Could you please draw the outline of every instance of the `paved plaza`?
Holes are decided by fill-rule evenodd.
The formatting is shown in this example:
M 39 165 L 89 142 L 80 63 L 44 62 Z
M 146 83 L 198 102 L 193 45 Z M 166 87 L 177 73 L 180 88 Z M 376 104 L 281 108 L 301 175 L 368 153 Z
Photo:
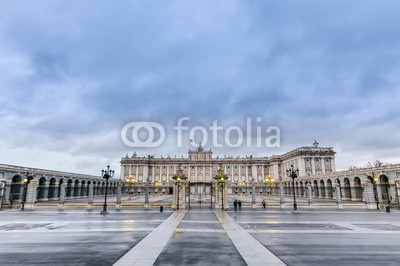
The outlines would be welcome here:
M 166 209 L 162 212 L 155 208 L 149 209 L 138 208 L 117 210 L 111 209 L 108 215 L 100 215 L 98 208 L 90 211 L 80 209 L 24 211 L 10 210 L 0 212 L 0 265 L 27 264 L 70 265 L 243 265 L 400 265 L 400 211 L 394 210 L 390 213 L 374 210 L 341 210 L 329 209 L 301 210 L 297 213 L 293 213 L 289 210 L 244 208 L 236 212 L 232 210 L 224 211 L 205 208 L 200 209 L 178 210 Z

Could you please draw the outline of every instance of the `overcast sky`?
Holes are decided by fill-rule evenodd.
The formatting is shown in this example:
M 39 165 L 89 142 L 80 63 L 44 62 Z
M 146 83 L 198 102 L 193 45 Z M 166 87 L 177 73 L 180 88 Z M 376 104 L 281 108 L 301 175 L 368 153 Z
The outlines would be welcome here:
M 0 2 L 0 163 L 92 174 L 97 174 L 108 164 L 119 172 L 119 159 L 127 153 L 131 154 L 136 150 L 140 156 L 153 155 L 186 155 L 190 145 L 187 140 L 182 148 L 176 147 L 173 129 L 179 117 L 188 116 L 191 120 L 184 125 L 190 128 L 197 125 L 210 126 L 215 119 L 222 125 L 246 126 L 246 117 L 262 118 L 261 126 L 278 125 L 281 130 L 281 148 L 256 147 L 216 148 L 207 143 L 205 148 L 212 148 L 215 155 L 246 155 L 269 156 L 286 152 L 299 146 L 310 146 L 316 138 L 321 146 L 335 147 L 337 169 L 346 169 L 350 165 L 362 165 L 376 159 L 392 163 L 400 162 L 400 1 L 164 1 L 12 1 Z M 163 125 L 167 132 L 166 143 L 155 149 L 134 149 L 123 144 L 120 134 L 122 126 L 131 121 L 154 121 Z

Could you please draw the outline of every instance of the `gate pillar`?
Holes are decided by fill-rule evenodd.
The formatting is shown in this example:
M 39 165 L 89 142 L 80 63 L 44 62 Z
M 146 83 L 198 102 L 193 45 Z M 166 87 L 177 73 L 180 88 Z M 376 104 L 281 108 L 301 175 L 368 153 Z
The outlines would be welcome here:
M 177 209 L 185 209 L 186 207 L 186 192 L 187 178 L 184 174 L 180 166 L 178 166 L 177 173 L 172 177 L 173 179 L 173 201 L 172 208 Z

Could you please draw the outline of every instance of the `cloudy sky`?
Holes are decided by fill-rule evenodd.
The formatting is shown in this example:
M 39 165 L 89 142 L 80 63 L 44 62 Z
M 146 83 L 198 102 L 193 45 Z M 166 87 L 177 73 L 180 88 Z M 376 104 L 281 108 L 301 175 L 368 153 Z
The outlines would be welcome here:
M 309 146 L 316 138 L 322 146 L 333 146 L 337 152 L 337 169 L 346 169 L 350 165 L 361 165 L 376 159 L 391 163 L 400 162 L 400 7 L 400 1 L 163 1 L 12 1 L 0 2 L 0 162 L 10 164 L 94 174 L 109 164 L 118 171 L 121 157 L 136 150 L 140 156 L 153 155 L 186 155 L 191 143 L 187 141 L 181 148 L 176 146 L 173 128 L 179 117 L 187 116 L 191 119 L 184 126 L 211 126 L 214 119 L 224 126 L 233 125 L 245 127 L 247 117 L 262 117 L 261 127 L 276 125 L 281 128 L 281 148 L 260 147 L 216 148 L 207 143 L 206 148 L 213 148 L 214 154 L 268 156 L 285 152 L 300 146 Z M 165 143 L 156 149 L 137 149 L 126 146 L 121 140 L 121 128 L 130 121 L 154 121 L 164 125 L 167 134 Z

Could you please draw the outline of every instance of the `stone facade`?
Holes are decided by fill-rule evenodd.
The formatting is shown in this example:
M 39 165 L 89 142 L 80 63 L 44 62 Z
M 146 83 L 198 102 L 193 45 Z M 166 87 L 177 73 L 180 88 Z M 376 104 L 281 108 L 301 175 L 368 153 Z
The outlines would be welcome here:
M 135 153 L 131 156 L 126 155 L 121 161 L 121 181 L 134 179 L 134 183 L 127 186 L 132 186 L 134 193 L 144 193 L 143 186 L 150 186 L 153 193 L 169 193 L 172 186 L 172 177 L 176 172 L 179 165 L 187 177 L 189 183 L 198 185 L 194 192 L 210 194 L 209 189 L 205 184 L 211 183 L 219 168 L 222 167 L 226 175 L 229 176 L 228 185 L 228 193 L 238 192 L 245 193 L 249 193 L 252 186 L 256 186 L 258 191 L 266 189 L 265 177 L 271 176 L 278 182 L 286 179 L 286 170 L 292 165 L 299 170 L 301 176 L 330 173 L 335 171 L 335 153 L 332 147 L 319 147 L 318 143 L 314 142 L 313 146 L 298 148 L 282 155 L 276 155 L 269 157 L 256 157 L 252 156 L 240 157 L 218 157 L 220 156 L 213 157 L 212 150 L 207 150 L 200 146 L 194 150 L 189 150 L 188 157 L 184 158 L 170 157 L 171 156 L 156 158 L 152 156 L 144 157 L 140 157 Z

